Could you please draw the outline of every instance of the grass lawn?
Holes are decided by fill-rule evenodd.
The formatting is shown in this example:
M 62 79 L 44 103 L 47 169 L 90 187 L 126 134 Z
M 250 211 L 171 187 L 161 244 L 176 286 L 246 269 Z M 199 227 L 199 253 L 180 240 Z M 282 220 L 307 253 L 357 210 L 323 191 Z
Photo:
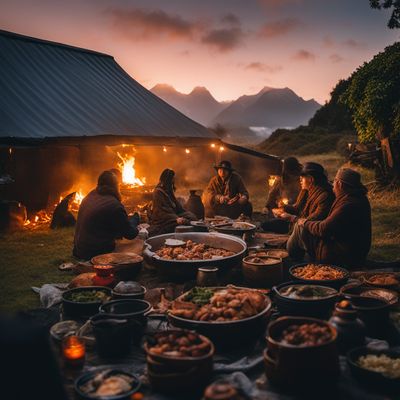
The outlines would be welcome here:
M 63 262 L 71 260 L 73 233 L 73 228 L 67 228 L 53 231 L 46 227 L 35 230 L 27 230 L 3 236 L 0 241 L 0 248 L 2 277 L 0 287 L 0 312 L 14 312 L 39 307 L 39 297 L 31 290 L 31 286 L 40 286 L 46 283 L 68 282 L 72 277 L 71 273 L 59 271 L 57 267 Z M 400 259 L 400 191 L 386 193 L 370 194 L 373 223 L 373 243 L 370 255 L 370 259 L 388 261 Z M 331 180 L 337 170 L 345 161 L 335 153 L 312 156 L 302 157 L 301 161 L 315 161 L 325 165 Z M 265 188 L 258 188 L 257 191 L 250 187 L 250 191 L 255 210 L 261 210 L 265 201 Z M 370 171 L 360 170 L 363 175 L 364 183 L 373 180 Z

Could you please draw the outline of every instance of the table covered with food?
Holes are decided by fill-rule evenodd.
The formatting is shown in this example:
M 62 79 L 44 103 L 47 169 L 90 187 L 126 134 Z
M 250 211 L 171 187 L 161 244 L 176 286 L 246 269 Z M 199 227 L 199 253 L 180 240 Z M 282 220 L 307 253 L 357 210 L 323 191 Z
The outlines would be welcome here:
M 292 399 L 299 395 L 314 396 L 323 393 L 323 398 L 348 398 L 385 399 L 400 391 L 400 308 L 398 302 L 400 290 L 400 272 L 390 271 L 352 272 L 338 265 L 298 264 L 288 259 L 285 249 L 250 247 L 240 237 L 221 233 L 192 232 L 157 236 L 149 240 L 142 264 L 139 268 L 135 257 L 136 280 L 119 280 L 108 286 L 80 286 L 63 291 L 60 312 L 61 321 L 50 328 L 52 345 L 61 367 L 65 386 L 71 399 L 206 399 Z M 207 281 L 197 279 L 199 268 L 213 273 L 213 285 L 201 284 Z M 176 274 L 160 274 L 160 262 L 163 270 L 172 267 Z M 96 272 L 104 275 L 108 268 L 101 268 Z M 175 278 L 182 273 L 184 280 Z

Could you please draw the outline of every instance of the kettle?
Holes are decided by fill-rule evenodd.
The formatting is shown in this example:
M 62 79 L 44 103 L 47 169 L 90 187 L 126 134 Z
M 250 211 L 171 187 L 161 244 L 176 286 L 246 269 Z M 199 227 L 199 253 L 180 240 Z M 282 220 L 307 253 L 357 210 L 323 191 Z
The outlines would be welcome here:
M 357 311 L 356 311 L 348 300 L 342 300 L 336 304 L 333 314 L 329 321 L 336 329 L 338 334 L 337 341 L 339 352 L 344 355 L 349 349 L 356 347 L 363 346 L 365 342 L 366 332 L 365 324 L 358 317 Z

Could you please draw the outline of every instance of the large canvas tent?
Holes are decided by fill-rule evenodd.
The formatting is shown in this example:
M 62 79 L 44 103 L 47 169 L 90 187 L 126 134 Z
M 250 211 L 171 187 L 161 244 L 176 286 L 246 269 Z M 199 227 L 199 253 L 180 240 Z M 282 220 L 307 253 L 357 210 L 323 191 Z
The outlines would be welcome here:
M 280 161 L 275 157 L 222 143 L 213 132 L 187 117 L 153 94 L 128 75 L 110 55 L 4 31 L 0 31 L 0 175 L 10 172 L 16 183 L 6 196 L 23 201 L 31 201 L 37 191 L 46 192 L 58 185 L 57 177 L 68 178 L 68 174 L 59 170 L 61 160 L 67 160 L 69 166 L 89 160 L 87 147 L 124 144 L 133 144 L 137 146 L 208 146 L 212 143 L 220 143 L 235 154 L 241 153 L 245 157 L 257 157 L 271 172 L 280 168 Z M 42 207 L 42 201 L 33 208 Z M 31 190 L 26 189 L 30 184 Z

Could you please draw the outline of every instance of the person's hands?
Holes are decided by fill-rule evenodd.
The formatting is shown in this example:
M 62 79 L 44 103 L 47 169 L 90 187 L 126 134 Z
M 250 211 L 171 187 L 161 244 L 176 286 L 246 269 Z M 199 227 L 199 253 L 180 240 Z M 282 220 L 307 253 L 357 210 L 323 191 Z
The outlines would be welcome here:
M 228 202 L 229 198 L 230 197 L 226 196 L 221 195 L 219 198 L 219 200 L 220 204 L 224 204 Z
M 237 195 L 232 198 L 230 200 L 229 198 L 227 204 L 230 205 L 231 205 L 238 201 L 240 197 L 241 196 Z
M 182 217 L 178 217 L 176 220 L 177 224 L 180 225 L 184 225 L 186 223 L 186 219 Z
M 282 211 L 279 216 L 279 218 L 284 220 L 287 221 L 291 222 L 291 221 L 296 217 L 286 212 Z
M 274 208 L 273 207 L 272 212 L 274 216 L 274 217 L 279 218 L 282 213 L 284 212 L 283 209 L 279 208 Z
M 243 205 L 247 203 L 248 201 L 248 200 L 247 196 L 243 195 L 240 195 L 239 199 L 238 200 L 239 204 Z
M 304 226 L 304 225 L 306 221 L 306 219 L 304 218 L 300 218 L 297 220 L 297 224 L 300 226 Z

